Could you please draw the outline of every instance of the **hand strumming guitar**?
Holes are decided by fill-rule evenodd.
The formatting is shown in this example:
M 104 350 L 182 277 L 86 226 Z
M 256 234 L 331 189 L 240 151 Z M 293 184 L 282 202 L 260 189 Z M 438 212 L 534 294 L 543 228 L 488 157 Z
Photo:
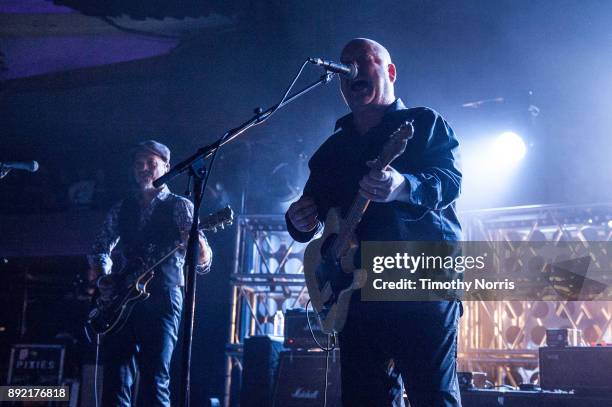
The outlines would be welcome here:
M 107 301 L 111 300 L 115 293 L 115 284 L 113 279 L 108 275 L 101 275 L 97 281 L 97 285 L 102 301 Z
M 317 218 L 318 211 L 314 200 L 310 197 L 306 196 L 302 196 L 299 200 L 291 204 L 287 212 L 288 218 L 296 229 L 301 232 L 309 232 L 316 228 L 319 222 Z

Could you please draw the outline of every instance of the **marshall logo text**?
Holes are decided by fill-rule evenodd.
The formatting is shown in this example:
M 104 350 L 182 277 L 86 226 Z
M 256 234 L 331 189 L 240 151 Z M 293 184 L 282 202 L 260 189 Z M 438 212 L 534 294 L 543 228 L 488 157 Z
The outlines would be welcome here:
M 315 400 L 317 399 L 319 395 L 319 391 L 315 390 L 309 391 L 302 388 L 297 388 L 291 395 L 292 398 L 300 399 L 304 399 Z

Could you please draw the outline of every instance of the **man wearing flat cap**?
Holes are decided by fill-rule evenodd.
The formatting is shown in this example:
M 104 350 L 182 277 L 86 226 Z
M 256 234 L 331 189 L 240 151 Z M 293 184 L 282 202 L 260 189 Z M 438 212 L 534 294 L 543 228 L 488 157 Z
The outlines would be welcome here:
M 152 294 L 147 300 L 136 304 L 125 326 L 117 332 L 104 337 L 102 349 L 104 365 L 103 406 L 132 406 L 132 387 L 137 367 L 140 373 L 140 405 L 170 406 L 169 374 L 171 358 L 177 339 L 183 303 L 183 297 L 185 250 L 178 250 L 159 265 L 147 290 Z M 137 188 L 136 193 L 112 207 L 97 237 L 91 254 L 88 258 L 92 270 L 99 275 L 110 275 L 112 265 L 111 252 L 115 249 L 122 264 L 132 258 L 142 258 L 149 266 L 181 242 L 185 243 L 193 220 L 193 204 L 187 199 L 172 193 L 165 184 L 158 189 L 153 186 L 153 181 L 166 173 L 170 167 L 170 149 L 163 144 L 153 140 L 147 140 L 136 145 L 132 151 L 132 169 Z M 204 273 L 210 266 L 213 255 L 204 235 L 201 232 L 198 268 Z M 100 294 L 110 298 L 114 289 L 107 278 L 99 281 Z M 121 267 L 114 267 L 112 272 L 117 272 Z

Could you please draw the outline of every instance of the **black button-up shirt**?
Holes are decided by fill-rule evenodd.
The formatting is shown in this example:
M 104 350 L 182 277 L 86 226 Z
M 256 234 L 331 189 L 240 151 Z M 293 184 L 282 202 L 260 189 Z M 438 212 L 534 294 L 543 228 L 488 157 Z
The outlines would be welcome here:
M 409 140 L 405 151 L 391 165 L 406 178 L 410 196 L 409 202 L 371 203 L 357 229 L 357 235 L 360 241 L 371 240 L 416 240 L 421 241 L 434 240 L 461 240 L 461 227 L 456 213 L 455 202 L 459 195 L 462 176 L 458 166 L 458 141 L 448 123 L 434 110 L 424 107 L 407 109 L 399 98 L 387 110 L 381 122 L 362 136 L 353 128 L 352 113 L 337 121 L 335 133 L 326 140 L 309 161 L 310 176 L 304 189 L 304 195 L 312 197 L 317 204 L 319 220 L 324 221 L 328 210 L 338 206 L 345 215 L 359 190 L 358 181 L 370 170 L 366 165 L 367 161 L 376 158 L 388 137 L 406 120 L 412 120 L 415 132 L 413 138 Z M 318 230 L 305 233 L 298 232 L 287 219 L 288 230 L 294 239 L 301 242 L 309 241 Z

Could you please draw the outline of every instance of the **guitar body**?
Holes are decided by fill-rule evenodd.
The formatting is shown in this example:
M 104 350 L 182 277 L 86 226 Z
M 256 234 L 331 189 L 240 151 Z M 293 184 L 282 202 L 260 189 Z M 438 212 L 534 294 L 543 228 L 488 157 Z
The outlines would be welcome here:
M 306 285 L 310 296 L 311 302 L 318 315 L 322 331 L 329 334 L 339 332 L 343 329 L 348 313 L 351 297 L 354 291 L 364 286 L 367 278 L 365 270 L 357 269 L 354 265 L 354 258 L 358 248 L 357 244 L 353 243 L 344 255 L 336 259 L 330 255 L 330 248 L 340 231 L 343 220 L 338 209 L 333 208 L 328 211 L 323 234 L 320 238 L 312 241 L 306 248 L 304 254 L 304 269 Z
M 311 242 L 307 247 L 304 254 L 304 268 L 305 280 L 311 301 L 320 321 L 321 328 L 324 333 L 331 334 L 340 332 L 344 327 L 348 313 L 351 297 L 354 291 L 361 288 L 365 285 L 367 278 L 366 270 L 356 268 L 355 263 L 355 256 L 359 248 L 355 235 L 355 231 L 370 203 L 368 199 L 357 193 L 351 206 L 346 213 L 346 219 L 341 218 L 338 208 L 332 208 L 328 212 L 322 237 Z M 373 169 L 384 170 L 396 158 L 404 152 L 408 141 L 413 135 L 414 130 L 411 122 L 405 121 L 389 136 L 377 158 L 369 164 Z
M 121 271 L 101 277 L 103 279 L 112 279 L 115 295 L 110 299 L 103 301 L 98 290 L 93 300 L 93 306 L 87 318 L 85 325 L 85 330 L 90 339 L 95 335 L 104 335 L 119 331 L 125 324 L 133 308 L 136 304 L 149 298 L 150 294 L 147 290 L 147 286 L 154 277 L 156 268 L 179 249 L 184 248 L 183 243 L 179 244 L 158 258 L 153 264 L 147 264 L 140 258 L 135 258 L 129 261 Z M 199 230 L 216 232 L 218 228 L 222 228 L 233 223 L 234 211 L 228 206 L 206 217 L 200 224 Z M 149 257 L 154 251 L 155 247 L 148 247 Z
M 138 303 L 147 299 L 151 295 L 147 291 L 147 286 L 155 274 L 153 271 L 142 273 L 143 267 L 138 267 L 136 271 L 128 272 L 124 271 L 118 274 L 104 277 L 113 279 L 116 287 L 120 287 L 119 294 L 107 301 L 103 301 L 99 294 L 94 299 L 94 306 L 88 316 L 86 323 L 86 329 L 89 336 L 110 334 L 119 331 L 125 324 L 134 306 Z

